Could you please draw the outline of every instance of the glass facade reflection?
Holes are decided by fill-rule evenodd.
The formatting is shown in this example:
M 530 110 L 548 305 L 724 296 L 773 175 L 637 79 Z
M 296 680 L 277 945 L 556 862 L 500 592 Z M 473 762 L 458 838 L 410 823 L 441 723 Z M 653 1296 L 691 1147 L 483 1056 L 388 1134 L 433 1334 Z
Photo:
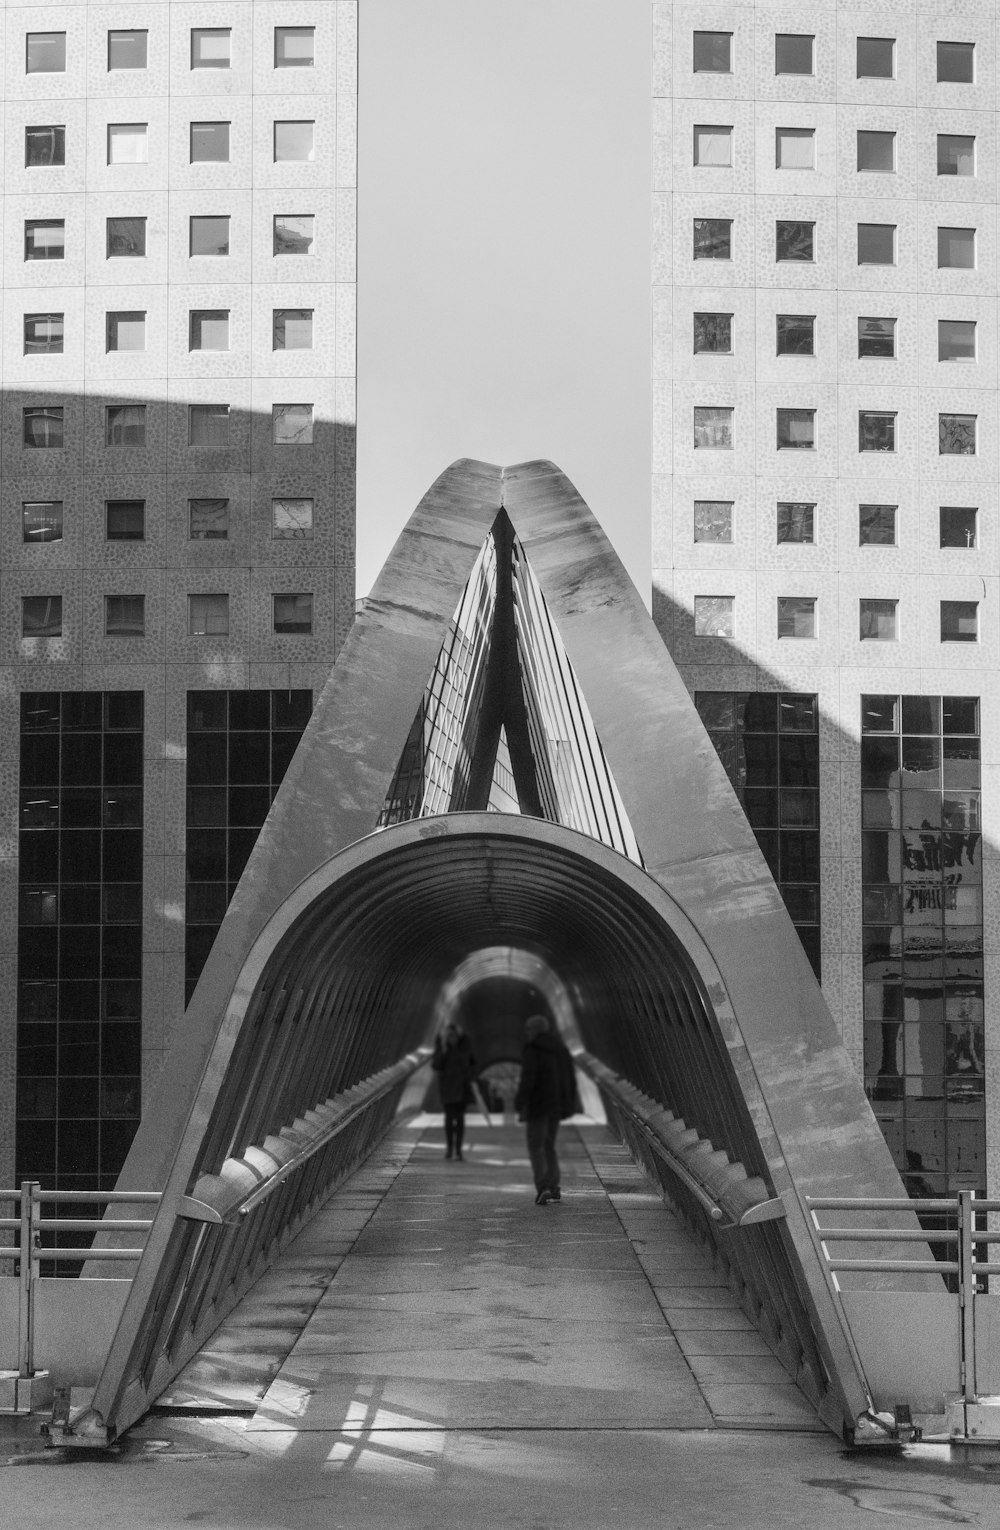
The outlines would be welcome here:
M 820 847 L 819 750 L 817 697 L 812 694 L 781 692 L 697 692 L 695 705 L 737 794 L 786 905 L 817 978 L 821 977 L 820 932 Z
M 922 1195 L 984 1188 L 986 1179 L 983 978 L 982 858 L 979 700 L 966 697 L 863 695 L 861 759 L 865 1086 L 910 1193 Z
M 480 553 L 451 623 L 378 819 L 378 826 L 451 811 L 482 810 L 529 813 L 586 833 L 641 864 L 639 848 L 570 662 L 524 552 L 502 513 Z
M 187 702 L 187 820 L 185 934 L 185 1003 L 189 1002 L 232 895 L 312 711 L 312 690 L 189 691 Z
M 140 691 L 96 692 L 23 692 L 20 721 L 19 884 L 18 920 L 16 1182 L 29 1178 L 55 1189 L 112 1188 L 138 1125 L 140 1110 L 143 830 L 143 695 Z

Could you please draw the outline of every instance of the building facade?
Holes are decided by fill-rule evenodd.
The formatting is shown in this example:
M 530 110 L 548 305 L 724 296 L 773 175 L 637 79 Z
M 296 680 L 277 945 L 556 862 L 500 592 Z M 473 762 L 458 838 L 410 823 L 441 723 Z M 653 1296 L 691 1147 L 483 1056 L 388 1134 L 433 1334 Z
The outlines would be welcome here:
M 353 619 L 356 4 L 234 0 L 234 4 L 52 5 L 3 9 L 5 72 L 0 605 L 2 616 L 2 941 L 7 980 L 0 991 L 0 1183 L 30 1177 L 63 1188 L 112 1183 L 171 1036 L 317 693 Z
M 996 1186 L 1000 1157 L 997 794 L 997 328 L 996 5 L 815 5 L 807 15 L 783 5 L 665 3 L 654 8 L 653 509 L 654 614 L 751 819 L 903 1175 L 914 1193 Z

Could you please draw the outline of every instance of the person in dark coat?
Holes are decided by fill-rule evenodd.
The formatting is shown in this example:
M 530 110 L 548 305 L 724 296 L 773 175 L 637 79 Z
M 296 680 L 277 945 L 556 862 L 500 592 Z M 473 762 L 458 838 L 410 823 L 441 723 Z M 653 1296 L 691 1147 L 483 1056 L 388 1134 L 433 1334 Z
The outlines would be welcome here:
M 526 1021 L 521 1077 L 515 1101 L 518 1118 L 526 1123 L 527 1144 L 536 1190 L 536 1205 L 561 1200 L 560 1169 L 556 1148 L 556 1140 L 560 1121 L 581 1110 L 576 1081 L 575 1068 L 568 1049 L 543 1015 L 532 1015 Z
M 466 1108 L 473 1100 L 471 1085 L 475 1072 L 475 1059 L 467 1037 L 457 1022 L 449 1022 L 443 1033 L 436 1036 L 432 1067 L 438 1075 L 441 1100 L 444 1110 L 446 1142 L 445 1158 L 463 1160 L 462 1150 Z

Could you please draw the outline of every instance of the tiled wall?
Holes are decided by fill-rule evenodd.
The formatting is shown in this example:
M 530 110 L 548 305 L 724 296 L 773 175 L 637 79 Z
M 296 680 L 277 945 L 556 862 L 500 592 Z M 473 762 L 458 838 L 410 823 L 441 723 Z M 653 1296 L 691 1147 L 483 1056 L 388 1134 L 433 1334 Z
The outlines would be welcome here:
M 994 680 L 1000 645 L 998 550 L 997 327 L 997 7 L 993 0 L 842 5 L 820 0 L 807 11 L 778 4 L 686 3 L 654 5 L 653 386 L 653 552 L 655 617 L 691 691 L 793 690 L 818 693 L 820 710 L 822 966 L 824 991 L 861 1074 L 862 982 L 860 755 L 862 694 L 982 695 L 988 1167 L 993 1194 L 1000 1183 L 1000 1017 L 990 998 L 1000 984 L 998 937 L 1000 816 L 997 770 L 1000 718 Z M 693 447 L 692 410 L 697 403 L 734 408 L 733 449 L 707 452 Z M 697 311 L 733 312 L 733 354 L 692 354 L 692 314 Z M 816 449 L 789 453 L 776 447 L 775 413 L 781 406 L 816 409 Z M 858 357 L 857 318 L 895 315 L 898 353 L 893 361 Z M 887 175 L 857 171 L 857 132 L 866 129 L 896 132 L 896 171 Z M 899 638 L 891 642 L 860 640 L 859 602 L 863 597 L 898 600 Z M 777 543 L 776 502 L 783 499 L 816 502 L 814 543 Z M 693 500 L 733 500 L 732 542 L 694 542 Z M 733 638 L 694 635 L 694 602 L 697 595 L 731 596 L 736 619 Z M 815 314 L 815 356 L 776 355 L 776 314 Z M 974 457 L 938 453 L 938 414 L 975 413 L 979 423 Z M 775 132 L 784 126 L 814 129 L 815 169 L 776 169 Z M 857 224 L 869 221 L 896 225 L 895 265 L 858 265 Z M 972 549 L 939 546 L 940 506 L 977 505 L 979 534 Z M 778 638 L 775 602 L 784 594 L 816 600 L 814 638 Z M 896 545 L 859 545 L 859 503 L 898 504 Z M 896 449 L 891 455 L 859 451 L 858 411 L 896 411 Z M 974 135 L 977 144 L 974 176 L 937 174 L 937 134 Z M 732 259 L 693 259 L 693 219 L 732 219 Z M 938 268 L 937 227 L 976 228 L 975 269 Z M 732 166 L 694 165 L 693 128 L 698 125 L 732 125 Z M 775 261 L 778 219 L 816 223 L 814 261 Z M 938 319 L 975 320 L 976 360 L 938 361 Z M 694 71 L 694 30 L 732 33 L 731 73 Z M 978 602 L 978 642 L 941 642 L 940 601 Z M 777 33 L 814 35 L 814 67 L 809 76 L 776 73 Z M 893 78 L 858 78 L 857 37 L 895 38 Z M 974 82 L 938 82 L 937 40 L 974 44 Z
M 352 620 L 354 592 L 354 369 L 357 7 L 353 0 L 236 0 L 230 5 L 158 2 L 134 5 L 5 6 L 0 11 L 5 70 L 2 136 L 4 187 L 0 274 L 4 291 L 0 449 L 0 958 L 7 981 L 0 983 L 0 1184 L 12 1177 L 16 946 L 18 716 L 21 691 L 143 690 L 145 722 L 143 992 L 143 1083 L 149 1088 L 184 1007 L 185 768 L 187 692 L 211 687 L 320 690 Z M 22 443 L 22 410 L 35 402 L 64 407 L 65 445 L 31 450 Z M 28 498 L 64 501 L 64 538 L 35 545 L 22 540 L 21 503 Z M 146 445 L 126 448 L 105 445 L 104 411 L 118 403 L 146 403 Z M 224 449 L 188 445 L 188 405 L 227 403 L 231 430 Z M 229 595 L 229 632 L 213 638 L 188 634 L 188 595 L 199 592 Z M 62 635 L 23 638 L 21 600 L 32 593 L 63 596 Z M 230 500 L 228 540 L 191 540 L 187 501 L 197 496 Z M 24 355 L 24 314 L 45 310 L 66 315 L 63 352 Z M 191 28 L 226 26 L 232 32 L 229 69 L 191 69 Z M 145 595 L 144 636 L 106 636 L 104 597 L 113 593 Z M 229 255 L 190 257 L 190 217 L 225 213 L 231 218 Z M 284 496 L 314 499 L 312 536 L 299 539 L 272 536 L 272 500 Z M 280 446 L 271 440 L 274 404 L 312 403 L 313 443 Z M 313 632 L 278 635 L 273 629 L 272 596 L 281 592 L 313 594 Z M 66 255 L 60 260 L 24 260 L 26 219 L 63 219 Z M 66 32 L 65 71 L 27 73 L 25 34 L 42 30 Z M 25 166 L 25 127 L 65 124 L 65 165 Z M 230 122 L 229 162 L 190 163 L 191 121 Z M 307 255 L 274 254 L 274 214 L 314 215 L 315 243 Z M 190 352 L 190 311 L 229 310 L 229 350 Z M 315 121 L 313 159 L 274 163 L 274 122 Z M 145 540 L 108 541 L 106 499 L 145 499 Z M 273 311 L 288 308 L 313 310 L 312 349 L 274 350 Z M 147 162 L 108 165 L 108 124 L 146 122 Z M 125 216 L 146 218 L 146 256 L 108 258 L 106 219 Z M 315 62 L 303 67 L 275 67 L 275 29 L 315 27 Z M 106 350 L 107 312 L 145 311 L 145 351 Z M 146 30 L 148 60 L 142 69 L 108 69 L 108 31 Z

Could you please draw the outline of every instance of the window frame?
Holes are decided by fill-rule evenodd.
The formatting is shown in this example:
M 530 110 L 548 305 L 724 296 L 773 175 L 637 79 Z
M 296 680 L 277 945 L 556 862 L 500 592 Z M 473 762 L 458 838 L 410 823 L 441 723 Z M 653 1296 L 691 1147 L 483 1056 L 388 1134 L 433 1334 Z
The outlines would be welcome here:
M 976 84 L 976 43 L 971 42 L 943 39 L 937 39 L 935 48 L 936 82 L 952 84 Z M 945 72 L 942 76 L 942 60 L 950 57 L 947 53 L 942 55 L 942 50 L 964 50 L 961 56 L 954 52 L 950 55 L 953 60 L 960 56 L 968 58 L 969 66 L 967 78 L 964 71 L 960 73 Z
M 143 215 L 108 215 L 105 221 L 105 241 L 106 259 L 119 259 L 146 258 L 146 249 L 147 216 Z M 141 225 L 141 252 L 124 249 L 112 249 L 112 225 L 122 225 L 124 224 Z
M 112 166 L 149 164 L 149 126 L 148 122 L 108 122 L 106 130 L 107 166 Z M 122 145 L 130 140 L 124 136 L 133 131 L 133 140 L 136 145 L 140 145 L 145 152 L 133 158 L 119 158 L 114 156 L 113 147 L 117 145 L 120 137 Z
M 696 594 L 693 598 L 693 631 L 695 637 L 722 639 L 727 641 L 735 639 L 735 595 L 718 595 Z M 728 631 L 705 631 L 704 626 L 711 619 L 709 602 L 717 613 L 716 620 L 724 615 L 727 619 Z
M 148 68 L 148 28 L 108 28 L 107 33 L 107 73 L 132 70 L 144 70 Z M 126 37 L 135 39 L 142 38 L 142 63 L 129 62 L 119 63 L 114 62 L 112 58 L 113 48 L 113 39 L 121 39 Z
M 733 230 L 734 222 L 733 218 L 692 218 L 692 261 L 715 260 L 732 261 Z M 698 241 L 699 225 L 706 226 L 710 224 L 724 230 L 726 254 L 706 253 L 712 243 L 721 242 L 721 235 L 715 229 L 709 239 L 699 247 Z
M 776 599 L 776 638 L 780 641 L 815 641 L 818 637 L 818 598 L 814 596 L 792 595 L 778 595 Z M 798 630 L 800 626 L 808 626 L 809 630 Z
M 33 594 L 21 596 L 21 638 L 59 638 L 63 636 L 63 597 L 61 593 Z M 28 621 L 29 609 L 40 609 L 43 601 L 49 618 L 29 628 Z
M 735 431 L 735 406 L 711 405 L 692 405 L 693 450 L 734 451 Z
M 859 597 L 859 642 L 899 642 L 899 598 L 873 597 Z
M 146 499 L 114 497 L 104 500 L 104 534 L 106 542 L 146 542 Z M 120 528 L 113 529 L 113 523 L 120 518 Z
M 188 346 L 189 353 L 206 353 L 221 354 L 230 352 L 231 324 L 231 309 L 189 309 Z M 220 338 L 224 334 L 225 344 L 205 344 L 206 325 L 210 336 L 215 332 L 213 327 L 218 327 Z
M 145 637 L 145 593 L 128 594 L 116 592 L 109 592 L 104 595 L 105 619 L 105 637 Z M 117 621 L 113 616 L 114 609 L 117 604 L 118 610 Z M 125 604 L 132 603 L 131 613 Z
M 815 545 L 815 520 L 816 502 L 798 501 L 777 501 L 776 506 L 776 545 Z M 793 534 L 797 531 L 802 531 L 800 535 Z
M 296 541 L 313 539 L 315 528 L 315 497 L 300 495 L 274 495 L 271 500 L 271 539 L 276 540 L 289 540 Z M 292 504 L 309 505 L 308 520 L 304 518 L 298 526 L 294 525 L 290 518 L 288 526 L 278 527 L 278 507 Z
M 272 633 L 276 636 L 312 635 L 314 630 L 315 605 L 313 592 L 272 592 Z M 278 608 L 280 603 L 298 601 L 308 601 L 308 621 L 301 617 L 297 620 L 292 617 L 285 617 L 279 622 Z
M 978 456 L 978 415 L 945 411 L 938 414 L 938 433 L 939 455 Z M 965 431 L 971 423 L 972 450 L 951 451 L 945 450 L 946 431 L 951 430 L 954 439 L 958 439 L 954 434 L 959 425 Z M 950 426 L 945 424 L 951 422 Z
M 273 163 L 314 163 L 316 159 L 316 119 L 296 118 L 283 119 L 273 119 L 272 143 Z M 279 135 L 279 129 L 310 126 L 312 130 L 309 154 L 303 155 L 279 154 Z
M 56 73 L 66 73 L 67 35 L 65 30 L 47 30 L 45 31 L 29 31 L 25 33 L 25 74 Z M 57 39 L 61 39 L 61 49 L 56 49 L 56 53 L 61 53 L 61 62 L 54 65 L 42 67 L 32 67 L 31 61 L 32 43 L 39 44 L 42 39 Z
M 815 127 L 787 126 L 775 126 L 775 168 L 781 170 L 804 171 L 812 171 L 816 169 L 816 141 L 817 135 Z M 795 143 L 808 144 L 810 148 L 810 154 L 807 162 L 798 163 L 787 160 L 784 156 L 787 146 Z
M 978 643 L 980 638 L 980 624 L 979 620 L 980 602 L 976 600 L 966 601 L 940 600 L 940 642 L 969 642 Z M 961 631 L 962 623 L 969 623 L 971 619 L 972 631 Z
M 692 36 L 692 73 L 702 73 L 733 74 L 733 32 L 698 29 L 693 29 Z M 713 64 L 707 65 L 698 63 L 698 38 L 726 39 L 726 62 L 725 67 L 720 67 Z
M 937 322 L 938 332 L 938 362 L 949 364 L 957 362 L 961 364 L 975 363 L 978 359 L 978 325 L 976 320 L 970 320 L 950 318 L 939 318 Z M 945 342 L 944 330 L 947 325 L 971 333 L 971 349 L 956 348 L 953 354 L 947 355 L 942 353 Z
M 105 447 L 111 449 L 145 449 L 148 439 L 148 410 L 146 402 L 131 401 L 104 405 L 105 431 Z M 133 417 L 127 419 L 123 416 L 120 421 L 115 418 L 120 412 L 133 411 Z M 134 439 L 128 439 L 130 433 L 134 435 Z M 121 439 L 113 439 L 120 433 Z
M 978 270 L 978 229 L 974 227 L 951 225 L 937 225 L 937 270 Z M 943 236 L 949 236 L 953 246 L 957 235 L 971 235 L 967 242 L 972 259 L 968 263 L 942 262 L 942 252 Z
M 231 433 L 231 405 L 220 402 L 203 401 L 188 404 L 188 447 L 197 450 L 226 450 L 230 447 Z M 220 421 L 225 420 L 225 432 L 219 431 L 219 440 L 195 440 L 197 433 L 194 427 L 196 421 Z
M 816 220 L 777 219 L 775 223 L 775 263 L 794 263 L 815 264 Z M 794 229 L 809 230 L 809 246 L 811 253 L 807 256 L 803 256 L 781 253 L 782 230 Z M 784 235 L 787 240 L 786 250 L 792 247 L 790 236 Z
M 896 337 L 898 320 L 896 316 L 857 315 L 858 332 L 858 359 L 884 360 L 897 359 Z M 888 336 L 892 344 L 889 350 L 863 349 L 866 340 L 872 342 Z M 870 325 L 892 326 L 888 330 L 872 331 L 867 335 L 862 334 L 862 325 Z
M 66 167 L 66 124 L 53 124 L 34 123 L 25 125 L 25 169 Z M 42 134 L 61 135 L 52 137 L 52 158 L 32 158 L 29 152 L 32 134 Z
M 817 314 L 807 314 L 777 313 L 775 317 L 776 335 L 775 333 L 776 356 L 794 356 L 815 357 L 815 330 Z M 808 336 L 808 347 L 786 343 L 795 333 L 797 326 L 804 340 Z M 784 321 L 784 332 L 782 327 Z
M 897 38 L 891 38 L 857 35 L 856 40 L 856 79 L 895 79 L 896 47 Z M 888 44 L 890 51 L 890 69 L 888 73 L 883 71 L 873 72 L 868 71 L 862 72 L 861 63 L 861 43 Z
M 882 223 L 858 222 L 856 226 L 857 230 L 857 266 L 874 266 L 893 269 L 897 264 L 897 235 L 898 225 L 894 223 Z M 870 252 L 863 256 L 862 249 L 863 231 L 873 238 L 876 230 L 883 236 L 888 232 L 891 245 L 891 258 L 887 260 L 881 258 L 875 259 Z
M 189 230 L 188 253 L 190 259 L 214 259 L 227 258 L 231 251 L 231 214 L 189 214 Z M 195 249 L 196 225 L 222 224 L 225 223 L 225 249 Z
M 898 410 L 874 409 L 858 409 L 858 453 L 890 455 L 897 453 L 897 432 Z M 892 443 L 884 445 L 869 444 L 879 439 Z
M 977 134 L 938 133 L 936 138 L 937 162 L 937 176 L 942 177 L 952 176 L 960 179 L 977 177 Z M 952 155 L 942 154 L 942 145 L 971 145 L 971 149 L 963 151 L 956 148 Z M 970 168 L 964 170 L 961 165 L 967 155 Z
M 815 77 L 816 34 L 775 32 L 774 37 L 774 76 L 790 76 L 802 78 Z M 783 64 L 779 55 L 782 51 L 781 44 L 808 42 L 809 68 L 790 67 L 787 59 Z M 793 52 L 796 50 L 786 48 L 786 52 Z
M 105 316 L 105 338 L 106 354 L 118 353 L 125 354 L 146 352 L 146 332 L 147 310 L 108 310 Z M 142 344 L 121 346 L 119 342 L 122 324 L 131 325 L 137 329 L 140 321 Z
M 316 43 L 316 25 L 279 24 L 274 26 L 273 53 L 273 69 L 315 67 L 316 59 L 315 44 Z M 286 38 L 291 35 L 307 34 L 310 36 L 312 47 L 308 58 L 299 58 L 279 57 L 279 37 Z
M 897 174 L 897 134 L 895 130 L 860 128 L 856 130 L 856 169 L 859 174 Z M 885 141 L 888 141 L 890 164 L 863 163 L 862 144 L 868 149 L 885 146 Z
M 228 636 L 230 631 L 230 598 L 228 592 L 188 592 L 188 614 L 187 635 L 193 637 L 217 637 Z M 208 605 L 211 600 L 219 603 L 213 612 Z M 201 615 L 196 615 L 198 608 L 197 603 L 205 603 L 201 608 Z
M 22 544 L 30 546 L 62 541 L 64 536 L 64 500 L 26 500 L 21 502 L 21 510 Z M 36 517 L 37 525 L 33 528 L 29 524 L 29 511 L 41 511 L 43 507 L 50 512 L 47 518 L 50 524 L 45 526 L 46 516 L 39 513 Z M 38 535 L 28 534 L 34 529 L 38 531 Z
M 958 549 L 964 551 L 975 550 L 978 546 L 978 524 L 979 506 L 963 506 L 941 505 L 939 509 L 939 548 L 944 549 Z M 961 541 L 957 539 L 955 529 L 946 533 L 945 518 L 950 513 L 954 516 L 960 516 L 971 519 L 971 539 L 967 528 L 965 532 L 965 540 Z
M 859 517 L 858 546 L 897 546 L 898 504 L 863 502 L 858 505 Z M 866 535 L 866 530 L 873 530 L 876 524 L 874 512 L 891 512 L 891 537 L 887 539 L 881 536 Z M 865 511 L 869 512 L 866 524 Z
M 188 541 L 228 541 L 231 524 L 231 502 L 228 497 L 199 495 L 189 497 L 187 501 Z M 210 527 L 206 509 L 207 506 L 221 507 L 225 517 L 224 526 L 220 520 L 214 528 Z M 196 530 L 196 520 L 197 516 L 206 516 L 205 520 L 200 528 Z
M 189 69 L 229 70 L 232 66 L 232 27 L 196 27 L 192 26 L 190 30 L 189 47 Z M 228 40 L 229 47 L 224 61 L 207 60 L 202 58 L 196 59 L 196 38 L 200 39 L 224 35 Z
M 775 426 L 777 451 L 815 451 L 817 447 L 817 408 L 794 406 L 778 406 L 776 410 Z M 810 440 L 793 441 L 793 425 L 806 425 L 810 426 Z
M 189 152 L 189 164 L 212 164 L 231 163 L 232 133 L 232 119 L 196 119 L 189 122 L 188 144 Z M 225 144 L 225 154 L 195 154 L 196 141 L 200 146 L 210 141 L 204 130 L 213 129 L 212 139 L 215 135 L 215 130 L 224 130 Z
M 65 337 L 65 313 L 54 311 L 27 312 L 23 316 L 23 355 L 33 355 L 63 354 Z M 53 336 L 49 337 L 49 343 L 41 344 L 35 343 L 29 344 L 29 326 L 33 320 L 36 324 L 42 321 L 59 321 L 58 344 L 51 343 Z
M 24 262 L 61 260 L 65 259 L 66 241 L 66 218 L 49 218 L 25 218 L 24 223 Z M 38 253 L 44 249 L 48 249 L 49 245 L 39 245 L 36 250 L 33 238 L 38 230 L 47 230 L 51 233 L 62 232 L 62 244 L 52 244 L 51 249 L 57 249 L 58 253 Z
M 734 163 L 734 124 L 717 124 L 695 123 L 692 129 L 693 155 L 692 166 L 703 168 L 732 168 Z M 710 157 L 710 152 L 716 144 L 725 151 L 725 157 Z
M 693 310 L 692 355 L 733 355 L 733 312 Z M 728 338 L 728 344 L 707 344 L 698 342 L 714 338 Z M 702 320 L 700 331 L 698 322 Z

